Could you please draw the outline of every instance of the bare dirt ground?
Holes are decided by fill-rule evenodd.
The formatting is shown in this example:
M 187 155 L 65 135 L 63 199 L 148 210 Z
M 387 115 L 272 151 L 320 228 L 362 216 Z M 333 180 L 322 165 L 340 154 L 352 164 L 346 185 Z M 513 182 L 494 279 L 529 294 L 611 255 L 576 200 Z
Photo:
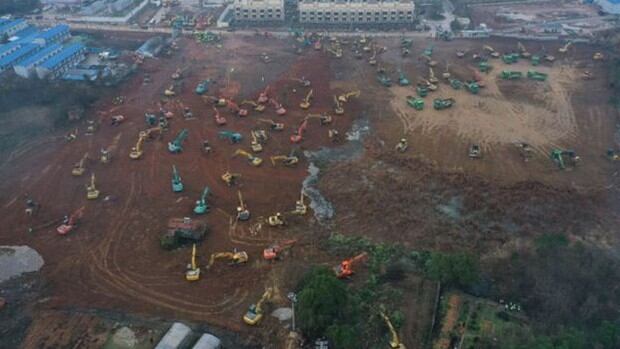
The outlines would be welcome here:
M 294 219 L 287 229 L 262 228 L 257 234 L 250 232 L 250 225 L 275 212 L 293 209 L 308 165 L 304 159 L 296 169 L 270 166 L 269 155 L 288 154 L 292 146 L 288 138 L 306 114 L 298 106 L 306 90 L 290 79 L 304 76 L 313 82 L 314 98 L 310 113 L 331 112 L 333 95 L 360 88 L 362 95 L 345 106 L 346 113 L 330 126 L 345 134 L 354 119 L 366 114 L 371 123 L 371 135 L 366 139 L 361 160 L 329 164 L 321 176 L 320 189 L 337 211 L 328 229 L 402 244 L 410 249 L 471 250 L 492 254 L 508 249 L 515 239 L 558 230 L 587 241 L 594 226 L 610 246 L 616 243 L 599 224 L 618 222 L 615 214 L 603 221 L 602 203 L 612 203 L 614 165 L 604 158 L 605 148 L 612 147 L 617 113 L 608 107 L 603 67 L 588 60 L 592 53 L 586 48 L 573 51 L 556 63 L 536 68 L 551 75 L 547 83 L 499 81 L 496 76 L 504 66 L 493 60 L 494 71 L 484 77 L 488 87 L 476 97 L 443 84 L 426 98 L 426 110 L 417 112 L 407 107 L 403 96 L 416 94 L 412 87 L 379 87 L 374 70 L 365 60 L 355 60 L 346 48 L 344 59 L 331 59 L 329 54 L 312 50 L 296 57 L 291 41 L 231 36 L 222 49 L 200 46 L 186 38 L 172 57 L 146 61 L 138 73 L 117 92 L 128 98 L 124 105 L 112 106 L 108 98 L 95 105 L 90 113 L 102 122 L 94 136 L 81 136 L 73 143 L 56 142 L 43 147 L 29 148 L 2 170 L 8 174 L 0 187 L 0 205 L 3 211 L 0 244 L 26 244 L 36 249 L 47 262 L 41 271 L 53 290 L 46 307 L 115 309 L 137 314 L 203 322 L 241 333 L 246 342 L 273 343 L 276 321 L 268 317 L 260 329 L 245 327 L 240 319 L 250 304 L 258 299 L 266 286 L 277 286 L 274 304 L 288 305 L 284 296 L 304 270 L 314 264 L 334 264 L 338 259 L 324 254 L 316 238 L 326 231 L 310 217 Z M 211 211 L 205 218 L 211 230 L 198 252 L 203 266 L 211 253 L 237 248 L 249 252 L 249 264 L 235 268 L 219 262 L 196 283 L 185 282 L 183 273 L 190 256 L 187 248 L 167 253 L 157 243 L 169 217 L 188 217 L 205 184 L 212 188 Z M 218 129 L 213 119 L 213 111 L 193 92 L 197 83 L 207 78 L 215 80 L 211 94 L 252 100 L 269 84 L 273 95 L 288 108 L 287 116 L 277 117 L 271 107 L 242 119 L 221 108 L 229 124 Z M 147 141 L 143 158 L 135 162 L 127 156 L 140 130 L 145 130 L 144 111 L 158 111 L 163 90 L 171 84 L 170 76 L 178 66 L 184 69 L 180 96 L 162 103 L 176 113 L 163 140 Z M 236 148 L 249 150 L 248 131 L 259 126 L 257 117 L 279 119 L 287 125 L 284 133 L 271 133 L 260 168 L 251 167 L 244 158 L 231 157 Z M 380 64 L 393 73 L 400 67 L 413 82 L 429 73 L 425 64 L 417 58 L 428 42 L 416 42 L 411 56 L 401 60 L 395 40 L 379 41 L 390 49 L 380 57 Z M 425 323 L 430 323 L 434 286 L 419 281 L 418 312 L 408 312 L 405 337 L 408 347 L 419 348 Z M 433 58 L 441 63 L 435 73 L 440 75 L 447 60 L 452 74 L 464 80 L 471 76 L 472 60 L 455 58 L 455 48 L 481 49 L 481 42 L 436 42 Z M 270 264 L 260 258 L 261 250 L 275 240 L 294 237 L 300 240 L 284 263 Z M 584 160 L 574 171 L 559 171 L 547 157 L 551 147 L 574 148 Z M 59 219 L 83 205 L 87 208 L 78 230 L 62 238 L 53 231 Z M 311 122 L 299 150 L 313 150 L 330 145 L 326 128 Z M 254 219 L 249 223 L 231 224 L 237 203 L 236 190 L 241 189 Z M 86 201 L 84 187 L 91 171 L 97 174 L 99 190 L 110 200 Z M 23 193 L 30 193 L 44 208 L 31 222 L 23 214 Z M 182 154 L 169 154 L 166 143 L 185 127 L 190 131 Z M 512 143 L 517 140 L 530 142 L 536 150 L 533 160 L 524 164 Z M 177 195 L 170 190 L 171 165 L 177 165 L 187 190 Z M 246 138 L 238 147 L 216 137 L 219 130 L 241 131 Z M 91 155 L 85 177 L 71 177 L 71 168 L 86 151 Z M 457 106 L 445 111 L 432 110 L 432 97 L 455 97 Z M 238 187 L 228 188 L 219 178 L 226 170 L 243 174 Z M 484 158 L 470 161 L 466 153 L 470 142 L 482 143 Z M 96 162 L 100 148 L 115 145 L 110 165 Z M 393 146 L 404 134 L 411 147 L 406 154 L 394 154 Z M 497 50 L 512 50 L 517 44 L 510 41 L 490 41 Z M 116 128 L 109 125 L 111 115 L 123 114 L 128 120 Z M 182 120 L 180 104 L 191 107 L 196 119 Z M 201 143 L 207 137 L 215 148 L 211 155 L 202 154 Z M 577 77 L 586 67 L 598 77 L 584 82 Z M 258 60 L 263 51 L 275 60 L 267 65 Z M 142 72 L 150 73 L 153 83 L 142 85 Z M 525 62 L 509 68 L 526 71 Z M 531 45 L 532 53 L 542 48 Z M 546 48 L 556 53 L 556 45 Z

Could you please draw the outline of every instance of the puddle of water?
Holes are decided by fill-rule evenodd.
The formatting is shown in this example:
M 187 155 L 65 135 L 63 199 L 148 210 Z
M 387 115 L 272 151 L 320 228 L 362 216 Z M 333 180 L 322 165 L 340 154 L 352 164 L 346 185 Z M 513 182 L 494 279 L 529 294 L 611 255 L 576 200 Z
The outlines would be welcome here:
M 447 204 L 440 204 L 436 206 L 437 210 L 448 217 L 453 220 L 461 220 L 462 205 L 463 207 L 462 198 L 456 196 L 451 198 Z
M 42 267 L 44 263 L 43 258 L 39 255 L 37 251 L 27 246 L 0 246 L 0 283 L 11 278 L 19 276 L 25 273 L 37 271 Z

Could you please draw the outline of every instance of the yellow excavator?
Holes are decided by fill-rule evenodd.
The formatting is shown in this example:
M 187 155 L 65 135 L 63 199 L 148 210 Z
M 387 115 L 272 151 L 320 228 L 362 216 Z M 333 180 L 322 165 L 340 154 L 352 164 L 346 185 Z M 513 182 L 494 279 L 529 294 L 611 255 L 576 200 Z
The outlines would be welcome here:
M 274 121 L 270 119 L 259 119 L 259 122 L 264 123 L 266 123 L 270 125 L 271 130 L 276 131 L 283 131 L 285 126 L 284 123 L 279 123 Z
M 530 54 L 524 46 L 523 46 L 521 42 L 519 42 L 517 43 L 518 47 L 521 57 L 525 58 L 527 59 L 531 57 L 531 52 Z
M 263 148 L 262 144 L 258 141 L 257 135 L 255 131 L 251 131 L 251 138 L 252 136 L 251 144 L 251 148 L 254 153 L 262 152 Z
M 199 280 L 200 276 L 200 269 L 197 265 L 196 260 L 196 244 L 193 244 L 192 251 L 191 264 L 188 265 L 187 268 L 185 276 L 187 281 L 195 281 Z
M 340 102 L 337 97 L 337 96 L 334 95 L 333 100 L 334 98 L 334 113 L 338 115 L 340 115 L 344 114 L 344 110 Z
M 321 125 L 327 125 L 333 122 L 333 118 L 332 116 L 325 113 L 321 113 L 323 114 L 308 114 L 306 117 L 306 119 L 319 119 Z
M 137 143 L 136 144 L 131 150 L 129 154 L 130 158 L 135 160 L 140 159 L 143 154 L 143 150 L 142 147 L 144 142 L 146 138 L 146 133 L 140 132 Z
M 216 260 L 223 259 L 230 260 L 230 265 L 238 265 L 246 263 L 248 260 L 248 254 L 244 251 L 238 251 L 234 250 L 233 252 L 221 252 L 213 253 L 210 257 L 209 262 L 206 268 L 208 271 L 212 267 Z
M 435 75 L 433 70 L 432 67 L 429 67 L 429 76 L 428 80 L 433 84 L 437 84 L 439 81 L 438 79 Z
M 232 173 L 229 171 L 228 171 L 223 174 L 222 174 L 221 178 L 228 186 L 232 186 L 235 182 L 237 177 L 238 178 L 241 177 L 241 174 L 236 173 Z
M 251 154 L 243 150 L 239 149 L 237 149 L 234 154 L 233 156 L 237 156 L 239 155 L 244 156 L 247 158 L 251 165 L 255 166 L 259 166 L 262 164 L 263 160 L 259 157 L 254 156 Z
M 262 112 L 266 109 L 265 105 L 256 103 L 255 101 L 249 100 L 243 100 L 240 104 L 241 106 L 245 105 L 249 105 L 253 107 L 253 110 L 258 112 Z
M 176 95 L 176 93 L 174 89 L 174 85 L 170 85 L 166 90 L 165 88 L 164 95 L 168 97 L 172 97 Z
M 447 80 L 451 77 L 451 75 L 449 71 L 449 62 L 446 61 L 445 70 L 445 71 L 446 72 L 442 73 L 442 77 Z
M 110 162 L 111 158 L 111 149 L 109 148 L 102 148 L 100 151 L 100 162 L 105 164 Z
M 240 190 L 238 190 L 239 207 L 238 205 L 237 208 L 237 219 L 241 221 L 245 221 L 249 220 L 251 215 L 249 210 L 247 206 L 243 200 L 243 198 Z
M 313 89 L 312 90 L 311 88 L 305 97 L 300 104 L 300 108 L 305 110 L 310 108 L 309 107 L 311 106 L 310 101 L 313 95 Z
M 270 226 L 274 227 L 283 226 L 287 223 L 284 219 L 284 215 L 280 212 L 276 212 L 276 214 L 268 217 L 267 222 Z
M 85 153 L 78 163 L 75 164 L 72 170 L 71 174 L 74 176 L 82 176 L 85 171 L 85 161 L 86 161 L 88 157 L 88 153 Z
M 485 45 L 483 46 L 483 50 L 488 52 L 490 56 L 494 58 L 498 58 L 500 57 L 500 53 L 494 50 L 491 46 Z
M 296 201 L 295 208 L 295 210 L 291 213 L 295 214 L 300 215 L 305 215 L 307 212 L 307 206 L 304 202 L 305 193 L 304 192 L 302 188 L 300 196 L 300 200 Z
M 377 52 L 375 47 L 373 45 L 373 54 L 369 59 L 368 63 L 372 66 L 375 66 L 377 64 L 377 60 L 376 58 Z
M 355 91 L 351 91 L 346 93 L 339 96 L 338 97 L 339 102 L 343 103 L 347 103 L 350 97 L 359 97 L 360 95 L 360 91 L 358 90 Z
M 568 50 L 572 45 L 573 44 L 572 41 L 568 41 L 566 44 L 558 49 L 558 52 L 562 53 L 566 53 Z
M 299 160 L 299 158 L 295 155 L 294 150 L 287 156 L 285 155 L 278 155 L 269 157 L 271 161 L 273 166 L 275 167 L 278 161 L 282 161 L 283 164 L 288 167 L 292 167 L 298 164 Z
M 94 200 L 98 198 L 100 194 L 100 191 L 96 188 L 95 181 L 95 176 L 94 172 L 91 176 L 90 184 L 86 186 L 87 192 L 87 199 L 92 200 Z
M 268 287 L 258 302 L 255 304 L 250 305 L 247 312 L 243 317 L 244 322 L 249 325 L 256 325 L 262 320 L 264 311 L 263 309 L 263 305 L 266 301 L 270 300 L 273 294 L 273 289 Z
M 391 338 L 389 342 L 390 348 L 395 349 L 406 349 L 405 345 L 404 344 L 400 342 L 399 337 L 397 333 L 388 316 L 382 311 L 380 313 L 381 316 L 384 320 L 389 329 L 391 336 Z

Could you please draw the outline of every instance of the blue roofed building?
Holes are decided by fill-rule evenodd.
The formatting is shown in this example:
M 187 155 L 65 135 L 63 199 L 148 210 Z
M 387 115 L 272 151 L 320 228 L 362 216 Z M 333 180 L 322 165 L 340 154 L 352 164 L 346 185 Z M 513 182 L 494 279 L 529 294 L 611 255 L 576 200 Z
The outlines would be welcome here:
M 62 51 L 63 47 L 61 44 L 53 44 L 44 48 L 40 51 L 35 54 L 30 56 L 18 63 L 13 66 L 15 73 L 20 76 L 26 78 L 30 78 L 36 75 L 36 67 L 52 57 L 56 55 Z
M 13 36 L 16 33 L 28 27 L 28 23 L 23 19 L 18 19 L 14 20 L 10 20 L 0 24 L 0 36 L 4 36 L 5 35 L 9 37 Z
M 620 14 L 620 0 L 595 0 L 595 3 L 600 6 L 601 10 L 606 13 L 611 14 Z
M 70 27 L 65 24 L 59 24 L 45 31 L 40 33 L 34 38 L 33 42 L 40 45 L 47 45 L 51 43 L 60 42 L 64 41 L 70 38 Z
M 17 43 L 7 43 L 9 44 L 0 45 L 0 59 L 14 52 L 20 48 L 20 45 Z
M 52 79 L 60 77 L 84 59 L 86 49 L 82 44 L 74 43 L 66 46 L 57 54 L 49 58 L 37 66 L 36 69 L 37 76 L 42 79 L 46 78 L 50 78 Z
M 19 46 L 19 48 L 11 53 L 1 58 L 0 59 L 0 72 L 4 71 L 28 57 L 28 56 L 33 54 L 40 50 L 40 46 L 33 44 L 24 44 Z
M 29 26 L 14 34 L 9 38 L 9 42 L 14 42 L 21 41 L 25 38 L 32 36 L 34 35 L 32 34 L 36 34 L 40 31 L 35 27 L 33 26 Z

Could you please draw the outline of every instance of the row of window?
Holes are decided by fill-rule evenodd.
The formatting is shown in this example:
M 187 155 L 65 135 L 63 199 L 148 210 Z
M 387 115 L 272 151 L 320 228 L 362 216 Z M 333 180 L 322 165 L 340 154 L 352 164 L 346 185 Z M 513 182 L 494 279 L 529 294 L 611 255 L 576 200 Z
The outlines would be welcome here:
M 358 11 L 351 11 L 347 12 L 333 12 L 333 14 L 336 17 L 340 15 L 343 16 L 352 15 L 352 16 L 356 15 L 362 16 L 365 14 L 368 16 L 376 16 L 380 15 L 387 16 L 391 14 L 391 16 L 402 16 L 406 15 L 411 16 L 413 15 L 413 11 L 390 11 L 392 12 L 386 11 L 368 11 L 366 12 L 362 11 L 356 12 Z M 301 16 L 312 15 L 322 16 L 323 14 L 328 18 L 332 13 L 331 11 L 301 11 Z
M 339 18 L 337 17 L 332 18 L 328 17 L 301 16 L 300 21 L 303 22 L 365 22 L 396 22 L 413 21 L 413 16 L 385 17 L 375 16 L 373 17 L 369 16 L 365 17 L 361 16 L 358 17 L 352 16 L 348 18 L 346 17 Z
M 252 15 L 244 14 L 243 15 L 237 14 L 236 18 L 247 19 L 259 20 L 272 19 L 282 19 L 281 15 L 274 15 L 270 14 L 264 15 L 263 14 L 259 15 L 253 14 Z
M 335 2 L 342 3 L 368 3 L 369 1 L 367 0 L 303 0 L 300 2 L 305 3 L 337 3 Z M 374 0 L 376 1 L 371 1 L 373 3 L 393 3 L 397 1 L 378 1 Z
M 242 9 L 238 7 L 237 9 L 236 7 L 236 12 L 238 12 L 242 11 L 245 13 L 251 12 L 254 13 L 262 13 L 266 12 L 270 13 L 275 11 L 276 13 L 280 13 L 281 11 L 282 10 L 278 8 L 274 10 L 275 9 L 268 8 L 270 9 Z

